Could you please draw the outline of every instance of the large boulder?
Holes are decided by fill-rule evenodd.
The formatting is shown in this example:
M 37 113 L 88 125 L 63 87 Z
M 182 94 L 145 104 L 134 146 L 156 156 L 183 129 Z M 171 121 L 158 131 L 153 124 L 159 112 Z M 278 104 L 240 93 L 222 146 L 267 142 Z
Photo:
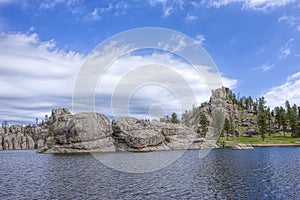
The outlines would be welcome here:
M 182 124 L 175 124 L 171 123 L 159 124 L 154 122 L 153 124 L 159 127 L 160 127 L 161 131 L 165 137 L 166 143 L 167 146 L 171 149 L 179 150 L 182 149 L 186 149 L 191 148 L 191 146 L 194 142 L 196 139 L 196 134 L 193 130 Z M 199 142 L 196 143 L 199 144 Z
M 191 129 L 182 124 L 176 124 L 163 122 L 153 121 L 152 122 L 140 120 L 130 117 L 123 117 L 113 120 L 112 125 L 114 139 L 115 137 L 116 145 L 120 150 L 131 151 L 145 151 L 164 150 L 177 149 L 175 150 L 183 149 L 181 150 L 192 148 L 200 148 L 203 141 L 203 139 L 196 144 L 192 145 L 196 138 L 196 133 Z
M 52 116 L 50 120 L 50 129 L 49 133 L 54 137 L 44 142 L 45 147 L 38 151 L 43 152 L 56 153 L 67 152 L 110 152 L 115 151 L 114 141 L 112 137 L 112 130 L 109 119 L 105 115 L 97 113 L 92 112 L 88 112 L 80 113 L 73 115 L 66 109 L 62 108 L 63 109 L 52 109 Z
M 158 128 L 150 126 L 150 123 L 144 121 L 129 117 L 122 117 L 112 121 L 113 134 L 117 141 L 121 143 L 125 143 L 128 147 L 136 149 L 141 149 L 147 147 L 153 146 L 157 146 L 161 144 L 166 140 Z

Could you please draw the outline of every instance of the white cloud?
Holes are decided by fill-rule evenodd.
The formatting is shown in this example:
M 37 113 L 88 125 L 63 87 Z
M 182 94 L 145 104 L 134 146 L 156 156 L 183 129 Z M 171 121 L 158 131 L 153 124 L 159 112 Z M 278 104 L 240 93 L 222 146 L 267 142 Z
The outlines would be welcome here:
M 42 117 L 50 112 L 51 108 L 62 107 L 66 107 L 71 108 L 74 85 L 79 71 L 86 57 L 80 53 L 69 51 L 70 52 L 57 48 L 54 40 L 45 41 L 41 41 L 36 33 L 10 33 L 10 34 L 0 34 L 0 92 L 0 120 L 7 120 L 12 123 L 16 121 L 28 123 L 33 122 L 36 117 Z M 158 102 L 164 105 L 168 111 L 173 111 L 180 106 L 176 97 L 177 94 L 187 100 L 186 89 L 183 83 L 186 83 L 195 93 L 198 102 L 206 101 L 209 97 L 206 83 L 213 87 L 218 87 L 217 81 L 220 77 L 216 71 L 212 72 L 210 67 L 204 66 L 200 66 L 201 78 L 198 74 L 190 65 L 168 54 L 154 53 L 150 55 L 130 55 L 124 56 L 117 60 L 108 70 L 104 79 L 104 84 L 97 89 L 103 92 L 103 98 L 99 100 L 102 107 L 97 111 L 109 115 L 111 114 L 110 105 L 111 92 L 119 82 L 123 78 L 130 75 L 128 69 L 136 69 L 134 79 L 130 79 L 128 86 L 146 80 L 167 81 L 167 86 L 174 89 L 176 95 L 164 88 L 156 86 L 155 88 L 147 87 L 138 91 L 135 95 L 134 102 L 137 106 L 133 113 L 141 118 L 141 112 Z M 113 58 L 120 53 L 125 52 L 127 47 L 119 48 L 110 50 L 107 59 Z M 224 85 L 231 87 L 235 87 L 237 80 L 221 76 Z M 122 90 L 120 100 L 128 95 L 128 90 Z M 149 65 L 151 69 L 147 68 L 138 72 L 137 67 Z M 157 65 L 167 67 L 157 69 Z M 190 107 L 190 101 L 187 101 Z
M 261 65 L 252 69 L 257 70 L 264 72 L 268 71 L 273 68 L 274 64 L 266 63 L 265 63 Z
M 284 106 L 285 101 L 288 100 L 291 104 L 295 104 L 300 105 L 300 92 L 299 94 L 300 88 L 300 72 L 298 72 L 294 74 L 288 77 L 287 76 L 286 82 L 281 85 L 274 87 L 269 89 L 260 96 L 264 96 L 266 100 L 268 105 L 273 108 L 276 106 Z
M 157 6 L 161 6 L 162 8 L 163 13 L 163 17 L 167 17 L 171 15 L 174 11 L 179 10 L 183 10 L 184 4 L 185 2 L 182 0 L 148 0 L 148 4 L 153 7 Z
M 282 60 L 289 56 L 291 54 L 291 50 L 288 48 L 283 49 L 280 53 L 278 58 L 280 59 L 278 60 Z
M 275 8 L 283 7 L 295 2 L 295 0 L 202 0 L 201 2 L 200 0 L 200 5 L 204 5 L 210 7 L 214 7 L 219 8 L 234 3 L 239 3 L 241 4 L 243 9 L 247 9 L 252 10 L 261 11 L 265 12 Z M 196 4 L 194 3 L 193 3 L 194 5 Z
M 110 4 L 106 7 L 96 8 L 94 8 L 92 12 L 91 12 L 86 16 L 86 20 L 91 21 L 98 21 L 102 19 L 101 16 L 102 15 L 112 10 L 113 8 L 112 4 Z
M 37 117 L 41 117 L 50 111 L 51 108 L 65 106 L 70 107 L 70 102 L 72 94 L 73 86 L 77 72 L 83 61 L 83 55 L 71 51 L 67 52 L 57 48 L 53 40 L 43 42 L 39 40 L 38 35 L 34 34 L 13 33 L 7 34 L 0 34 L 0 78 L 0 110 L 1 108 L 0 120 L 19 120 L 23 122 L 28 122 L 32 121 Z
M 285 43 L 283 47 L 281 47 L 278 53 L 278 59 L 281 60 L 282 60 L 288 57 L 292 53 L 291 50 L 289 46 L 290 46 L 290 42 L 291 44 L 294 40 L 294 38 L 291 38 L 290 40 Z
M 223 76 L 221 77 L 224 88 L 225 87 L 227 87 L 231 89 L 231 90 L 236 88 L 238 83 L 238 80 L 236 79 L 228 78 Z
M 190 44 L 190 42 L 183 36 L 179 34 L 173 34 L 167 44 L 166 43 L 165 41 L 157 43 L 157 47 L 160 48 L 173 52 L 177 52 L 182 50 L 188 46 L 194 44 Z
M 114 8 L 115 10 L 115 16 L 126 15 L 128 11 L 127 10 L 132 6 L 126 1 L 120 1 L 115 4 L 114 5 L 112 4 L 109 5 L 109 8 Z M 108 9 L 104 12 L 107 12 L 111 10 L 112 9 Z
M 219 83 L 231 88 L 236 87 L 237 80 L 221 76 L 217 71 L 210 71 L 211 67 L 203 66 L 196 66 L 201 75 L 190 65 L 177 59 L 169 54 L 160 54 L 154 53 L 150 55 L 131 55 L 122 57 L 112 64 L 98 85 L 97 94 L 98 97 L 104 97 L 110 99 L 105 102 L 98 99 L 98 111 L 109 108 L 112 96 L 115 96 L 116 100 L 120 106 L 114 114 L 121 113 L 125 116 L 128 111 L 125 107 L 129 97 L 134 97 L 130 100 L 136 103 L 132 107 L 134 111 L 130 113 L 140 114 L 139 118 L 147 118 L 148 109 L 155 105 L 162 105 L 165 109 L 165 113 L 171 113 L 175 111 L 179 113 L 184 110 L 189 110 L 193 104 L 196 105 L 208 100 L 210 96 L 210 89 L 220 87 Z M 193 94 L 195 95 L 196 101 L 193 100 Z M 141 110 L 144 111 L 141 117 Z
M 193 15 L 190 13 L 188 13 L 186 17 L 186 21 L 191 21 L 189 22 L 194 21 L 198 19 L 198 17 Z
M 243 3 L 243 8 L 248 9 L 256 10 L 260 11 L 264 11 L 265 12 L 275 8 L 282 7 L 283 7 L 296 1 L 294 0 L 246 0 L 244 4 Z
M 77 0 L 42 0 L 38 2 L 39 4 L 39 9 L 44 10 L 55 9 L 57 6 L 62 5 L 67 7 L 67 8 L 72 10 L 75 7 L 73 6 L 77 6 L 81 3 Z M 24 7 L 28 6 L 28 4 L 27 6 L 25 1 L 25 4 L 21 5 Z
M 99 14 L 99 9 L 98 8 L 94 8 L 94 9 L 89 15 L 88 13 L 87 19 L 91 21 L 97 21 L 101 19 L 100 12 Z
M 219 8 L 225 6 L 229 4 L 238 2 L 242 2 L 242 0 L 204 0 L 200 1 L 200 4 L 205 5 L 209 7 L 214 7 Z
M 285 15 L 281 16 L 278 20 L 278 22 L 282 22 L 287 24 L 292 28 L 296 28 L 299 32 L 300 30 L 300 16 L 292 16 L 294 15 L 286 16 L 288 15 Z
M 200 34 L 201 35 L 197 35 L 195 40 L 197 44 L 202 45 L 203 45 L 205 40 L 206 40 L 204 35 Z

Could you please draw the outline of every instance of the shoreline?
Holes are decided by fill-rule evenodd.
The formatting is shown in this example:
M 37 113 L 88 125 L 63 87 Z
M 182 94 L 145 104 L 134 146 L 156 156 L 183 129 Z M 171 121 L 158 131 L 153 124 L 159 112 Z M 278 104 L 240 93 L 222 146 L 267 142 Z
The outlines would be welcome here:
M 293 146 L 296 147 L 300 147 L 300 144 L 290 143 L 286 143 L 288 144 L 252 144 L 253 147 L 289 147 Z

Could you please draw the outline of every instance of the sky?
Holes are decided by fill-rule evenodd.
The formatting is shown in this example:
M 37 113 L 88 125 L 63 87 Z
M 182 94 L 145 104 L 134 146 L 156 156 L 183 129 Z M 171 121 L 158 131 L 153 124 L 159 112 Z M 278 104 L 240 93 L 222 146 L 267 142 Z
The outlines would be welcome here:
M 278 105 L 283 105 L 286 100 L 300 105 L 300 2 L 296 0 L 201 0 L 184 1 L 182 0 L 106 1 L 60 0 L 0 0 L 0 121 L 7 120 L 10 124 L 19 123 L 23 124 L 34 123 L 37 116 L 40 120 L 46 115 L 51 115 L 51 108 L 66 107 L 72 110 L 72 100 L 74 88 L 79 73 L 91 52 L 100 44 L 106 41 L 116 34 L 136 28 L 151 27 L 159 27 L 177 31 L 191 38 L 204 49 L 214 62 L 219 72 L 224 85 L 230 88 L 241 96 L 264 97 L 271 108 Z M 169 54 L 152 51 L 147 53 L 138 53 L 120 57 L 106 74 L 104 86 L 99 83 L 95 91 L 96 101 L 95 110 L 111 117 L 111 98 L 101 98 L 101 92 L 110 95 L 114 88 L 109 81 L 114 80 L 123 80 L 119 70 L 133 66 L 145 65 L 145 63 L 177 66 L 177 72 L 184 75 L 194 90 L 202 84 L 194 80 L 193 74 L 187 71 L 188 65 Z M 131 98 L 128 104 L 134 116 L 141 118 L 146 118 L 145 113 L 168 114 L 174 109 L 179 112 L 178 100 L 169 90 L 156 85 L 151 88 L 144 87 L 131 91 Z M 208 96 L 199 91 L 199 101 L 208 100 Z M 203 72 L 208 80 L 214 80 L 203 65 Z M 148 77 L 156 77 L 156 74 L 148 73 Z M 162 101 L 165 107 L 161 108 Z M 170 87 L 175 89 L 175 84 Z M 109 87 L 110 91 L 105 93 Z

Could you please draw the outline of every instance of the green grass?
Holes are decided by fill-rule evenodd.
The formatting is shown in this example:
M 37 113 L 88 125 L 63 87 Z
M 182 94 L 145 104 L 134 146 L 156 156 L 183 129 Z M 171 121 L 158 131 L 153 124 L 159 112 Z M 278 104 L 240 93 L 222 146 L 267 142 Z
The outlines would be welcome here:
M 270 137 L 267 133 L 264 143 L 262 140 L 261 135 L 255 135 L 251 137 L 242 137 L 244 136 L 236 137 L 230 137 L 227 141 L 227 138 L 225 137 L 220 137 L 219 141 L 221 142 L 225 142 L 226 144 L 226 146 L 232 146 L 237 143 L 248 144 L 298 144 L 296 143 L 300 144 L 300 138 L 293 138 L 291 137 L 291 133 L 287 133 L 285 137 L 283 135 L 275 134 L 271 134 Z

